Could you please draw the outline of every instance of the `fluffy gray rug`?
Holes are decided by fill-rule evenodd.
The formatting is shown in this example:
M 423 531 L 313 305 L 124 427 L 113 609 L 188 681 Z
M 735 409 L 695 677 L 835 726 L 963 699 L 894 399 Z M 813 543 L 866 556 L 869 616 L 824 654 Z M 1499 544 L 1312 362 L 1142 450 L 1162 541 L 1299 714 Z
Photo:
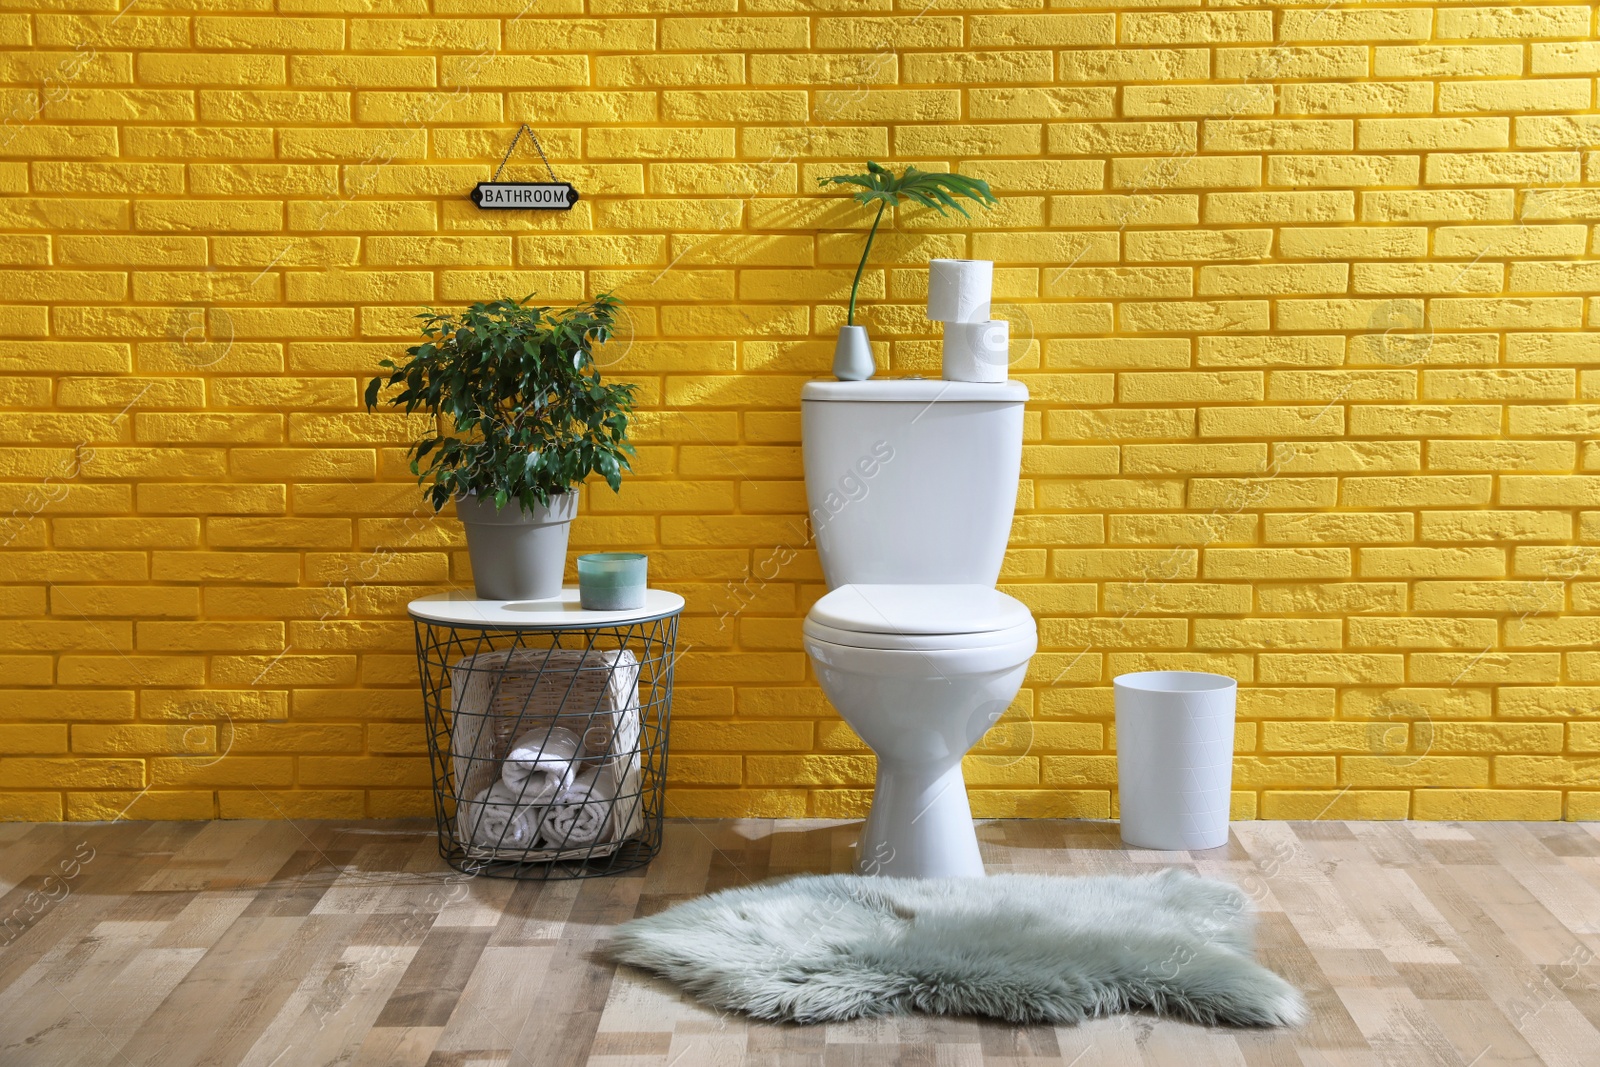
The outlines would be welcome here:
M 619 926 L 609 949 L 616 959 L 658 973 L 715 1007 L 766 1019 L 811 1023 L 904 1012 L 989 1016 L 1017 1023 L 1075 1023 L 1092 1016 L 1142 1008 L 1204 1024 L 1251 1026 L 1298 1024 L 1307 1016 L 1301 993 L 1252 959 L 1252 920 L 1245 894 L 1236 887 L 1170 869 L 1149 876 L 1072 878 L 1007 874 L 983 879 L 908 880 L 854 876 L 805 876 L 719 892 Z

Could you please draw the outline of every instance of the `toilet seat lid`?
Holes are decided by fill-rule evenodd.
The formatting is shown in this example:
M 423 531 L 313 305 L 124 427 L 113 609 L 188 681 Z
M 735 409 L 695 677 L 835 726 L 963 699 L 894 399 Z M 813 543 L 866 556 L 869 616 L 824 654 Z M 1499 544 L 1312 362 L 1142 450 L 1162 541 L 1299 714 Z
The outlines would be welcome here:
M 970 584 L 851 584 L 834 589 L 819 600 L 807 615 L 810 621 L 837 630 L 863 633 L 905 635 L 957 635 L 991 633 L 1033 625 L 1032 616 L 1023 603 L 989 586 Z

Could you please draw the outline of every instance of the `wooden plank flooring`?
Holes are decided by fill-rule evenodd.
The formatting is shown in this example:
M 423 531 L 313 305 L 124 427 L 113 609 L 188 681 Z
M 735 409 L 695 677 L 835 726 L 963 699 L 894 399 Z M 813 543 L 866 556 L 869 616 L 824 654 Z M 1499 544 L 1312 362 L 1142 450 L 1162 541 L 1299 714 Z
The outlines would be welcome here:
M 414 821 L 0 825 L 0 1063 L 10 1067 L 235 1067 L 537 1067 L 591 1064 L 600 1067 L 996 1067 L 1025 1064 L 1275 1067 L 1466 1065 L 1593 1067 L 1600 1063 L 1600 824 L 1239 822 L 1227 847 L 1199 854 L 1124 851 L 1111 822 L 998 820 L 979 827 L 989 870 L 1073 874 L 1136 872 L 1173 864 L 1239 884 L 1258 902 L 1262 959 L 1309 993 L 1315 1018 L 1298 1032 L 1207 1029 L 1133 1014 L 1071 1028 L 1015 1027 L 968 1019 L 906 1017 L 813 1027 L 761 1025 L 701 1008 L 658 980 L 606 963 L 600 951 L 611 925 L 705 892 L 791 873 L 849 871 L 856 826 L 822 821 L 669 821 L 663 855 L 646 871 L 618 878 L 545 884 L 464 878 L 439 862 L 430 824 Z

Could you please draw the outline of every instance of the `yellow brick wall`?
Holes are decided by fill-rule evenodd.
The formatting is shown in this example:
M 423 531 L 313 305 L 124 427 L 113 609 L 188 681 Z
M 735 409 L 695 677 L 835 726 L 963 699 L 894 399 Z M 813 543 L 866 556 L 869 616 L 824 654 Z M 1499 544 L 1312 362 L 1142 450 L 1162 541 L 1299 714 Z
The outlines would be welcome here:
M 586 493 L 574 548 L 648 548 L 654 577 L 688 597 L 673 739 L 672 813 L 841 816 L 863 810 L 871 760 L 818 696 L 799 642 L 801 617 L 823 587 L 804 533 L 797 408 L 800 382 L 824 373 L 868 215 L 815 185 L 864 159 L 952 168 L 989 180 L 1004 203 L 969 223 L 910 212 L 883 233 L 862 284 L 865 321 L 893 373 L 937 373 L 937 334 L 922 314 L 923 264 L 932 256 L 990 257 L 1033 399 L 1006 587 L 1035 609 L 1043 641 L 1026 689 L 969 769 L 979 815 L 1107 815 L 1114 807 L 1110 677 L 1149 666 L 1219 669 L 1242 680 L 1236 812 L 1242 817 L 1587 818 L 1600 811 L 1600 346 L 1586 330 L 1600 314 L 1599 44 L 1592 5 L 1266 4 L 768 0 L 140 0 L 5 0 L 0 5 L 0 814 L 14 818 L 380 816 L 428 810 L 407 599 L 466 579 L 459 527 L 426 519 L 400 457 L 414 426 L 357 409 L 357 384 L 409 340 L 417 307 L 536 292 L 556 303 L 615 288 L 632 303 L 632 347 L 613 372 L 642 384 L 638 470 L 621 495 Z M 479 213 L 466 199 L 525 120 L 585 198 L 571 214 Z

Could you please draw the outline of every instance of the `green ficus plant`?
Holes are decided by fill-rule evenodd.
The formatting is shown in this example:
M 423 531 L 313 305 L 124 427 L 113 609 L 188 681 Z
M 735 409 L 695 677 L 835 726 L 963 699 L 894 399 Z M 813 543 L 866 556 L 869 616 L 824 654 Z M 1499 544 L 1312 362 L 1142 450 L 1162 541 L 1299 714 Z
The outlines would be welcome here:
M 947 215 L 947 207 L 970 219 L 968 212 L 955 200 L 955 196 L 970 199 L 987 208 L 998 202 L 985 181 L 949 173 L 925 172 L 910 164 L 898 177 L 890 168 L 868 160 L 866 174 L 828 176 L 817 180 L 820 186 L 847 185 L 860 187 L 852 198 L 864 205 L 877 204 L 877 211 L 852 283 L 847 324 L 853 325 L 858 286 L 884 211 L 888 206 L 898 206 L 903 198 L 933 209 L 941 215 Z
M 493 500 L 498 510 L 514 499 L 528 512 L 598 472 L 615 492 L 634 449 L 627 442 L 628 418 L 633 409 L 635 384 L 605 384 L 593 358 L 593 347 L 611 338 L 622 301 L 606 293 L 588 303 L 565 309 L 529 306 L 530 297 L 474 304 L 459 313 L 421 313 L 423 342 L 408 349 L 404 361 L 382 360 L 386 373 L 371 379 L 364 392 L 367 410 L 375 409 L 386 387 L 399 387 L 383 401 L 410 414 L 420 409 L 438 417 L 434 432 L 412 445 L 410 469 L 422 483 L 433 482 L 426 495 L 436 512 L 454 496 L 472 494 Z

